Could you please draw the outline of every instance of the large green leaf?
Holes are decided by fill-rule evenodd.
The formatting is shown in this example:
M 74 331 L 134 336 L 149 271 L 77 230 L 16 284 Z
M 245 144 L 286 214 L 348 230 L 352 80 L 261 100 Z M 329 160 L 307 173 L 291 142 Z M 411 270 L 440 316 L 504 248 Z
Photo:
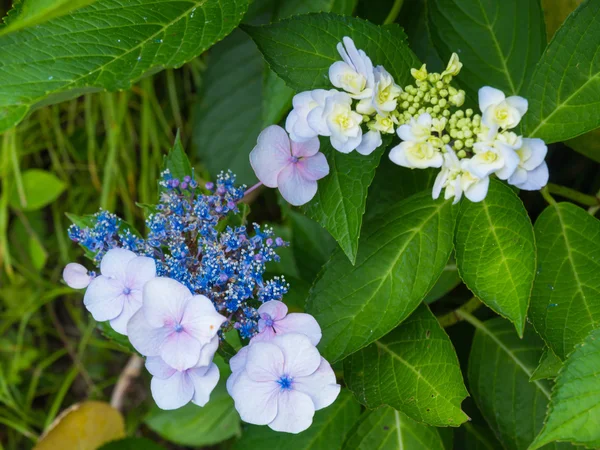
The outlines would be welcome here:
M 532 295 L 530 318 L 536 329 L 560 359 L 565 359 L 576 344 L 580 343 L 591 330 L 600 324 L 600 222 L 582 209 L 567 202 L 549 206 L 538 218 L 535 224 L 535 231 L 538 256 L 538 268 Z
M 372 181 L 382 153 L 381 148 L 367 157 L 356 152 L 345 154 L 336 151 L 331 145 L 327 138 L 321 140 L 321 150 L 327 158 L 330 170 L 330 175 L 318 181 L 318 191 L 314 198 L 302 208 L 305 214 L 317 221 L 334 237 L 351 262 L 355 264 L 358 248 L 358 242 L 363 220 L 363 215 L 365 211 L 368 189 Z
M 543 342 L 531 328 L 527 328 L 523 338 L 519 338 L 509 322 L 499 318 L 483 322 L 476 322 L 477 329 L 474 337 L 469 359 L 468 376 L 470 391 L 484 417 L 506 450 L 526 450 L 543 425 L 546 408 L 550 398 L 550 384 L 544 380 L 529 381 L 543 351 Z
M 360 406 L 348 391 L 343 390 L 334 404 L 325 409 L 316 412 L 311 427 L 307 430 L 297 435 L 276 432 L 265 426 L 249 426 L 244 432 L 241 439 L 237 440 L 232 449 L 236 450 L 341 450 L 344 439 L 360 415 Z
M 535 271 L 535 245 L 532 225 L 523 204 L 511 189 L 501 182 L 492 179 L 487 197 L 483 201 L 476 203 L 463 200 L 456 228 L 456 256 L 459 273 L 469 289 L 487 305 L 495 311 L 513 322 L 519 334 L 523 333 Z
M 74 11 L 70 14 L 50 20 L 36 27 L 28 28 L 0 37 L 0 133 L 18 123 L 32 107 L 56 102 L 92 91 L 125 89 L 146 74 L 155 72 L 167 67 L 179 67 L 227 35 L 237 26 L 248 6 L 248 0 L 188 0 L 184 1 L 164 0 L 100 0 L 91 5 Z
M 54 201 L 63 193 L 66 188 L 66 184 L 58 178 L 53 173 L 38 169 L 29 169 L 22 174 L 22 193 L 15 187 L 10 198 L 10 204 L 13 208 L 25 211 L 32 211 L 43 208 Z
M 346 36 L 351 37 L 358 48 L 363 49 L 375 65 L 382 65 L 394 76 L 397 83 L 404 85 L 411 79 L 410 68 L 417 66 L 419 62 L 407 45 L 405 33 L 397 26 L 377 26 L 364 20 L 333 14 L 322 13 L 297 16 L 265 26 L 254 27 L 244 26 L 244 30 L 250 34 L 257 44 L 271 68 L 292 88 L 299 91 L 321 88 L 332 88 L 328 75 L 328 70 L 332 63 L 341 59 L 335 46 Z
M 435 283 L 447 262 L 452 250 L 452 235 L 455 219 L 455 210 L 449 202 L 431 200 L 431 192 L 427 191 L 411 197 L 390 207 L 386 213 L 375 217 L 366 223 L 362 234 L 356 264 L 354 268 L 341 250 L 336 251 L 320 273 L 307 301 L 307 310 L 316 317 L 322 328 L 323 332 L 320 348 L 325 357 L 332 362 L 339 360 L 385 335 L 411 314 Z
M 600 373 L 600 329 L 592 331 L 582 344 L 576 347 L 574 351 L 570 354 L 558 376 L 552 395 L 544 427 L 530 448 L 532 450 L 539 448 L 547 443 L 555 441 L 568 441 L 581 445 L 592 447 L 600 447 L 600 394 L 598 378 Z
M 543 379 L 555 379 L 559 371 L 562 367 L 563 363 L 549 347 L 545 347 L 540 360 L 539 364 L 533 373 L 530 381 L 533 381 Z
M 588 0 L 583 2 L 556 33 L 542 57 L 532 78 L 528 89 L 529 109 L 524 122 L 524 129 L 526 136 L 543 138 L 548 143 L 570 139 L 600 126 L 600 116 L 597 112 L 600 99 L 600 59 L 597 54 L 597 50 L 600 45 L 600 0 Z
M 372 411 L 366 411 L 350 433 L 342 449 L 345 450 L 445 450 L 444 443 L 437 429 L 415 422 L 400 412 L 388 407 L 382 407 Z
M 433 0 L 428 3 L 429 27 L 433 41 L 442 59 L 448 60 L 453 52 L 458 53 L 464 65 L 459 78 L 472 95 L 482 86 L 487 85 L 503 90 L 508 95 L 522 94 L 546 45 L 545 26 L 539 0 L 504 0 L 500 1 L 462 0 Z
M 476 424 L 466 422 L 460 428 L 455 431 L 454 447 L 458 450 L 503 450 L 502 446 L 493 434 L 489 428 Z
M 426 305 L 422 304 L 412 315 L 391 332 L 379 340 L 353 354 L 344 360 L 344 379 L 359 400 L 369 408 L 375 408 L 382 405 L 389 405 L 417 421 L 435 426 L 458 426 L 469 418 L 461 409 L 461 404 L 468 394 L 464 384 L 458 360 L 450 339 Z

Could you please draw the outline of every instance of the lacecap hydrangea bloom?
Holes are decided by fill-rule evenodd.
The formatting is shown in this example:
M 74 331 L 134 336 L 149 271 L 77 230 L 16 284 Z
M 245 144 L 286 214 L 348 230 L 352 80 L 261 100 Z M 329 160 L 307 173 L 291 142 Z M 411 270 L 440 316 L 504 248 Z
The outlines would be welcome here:
M 489 177 L 494 176 L 524 190 L 539 190 L 548 182 L 548 169 L 544 160 L 548 149 L 542 140 L 525 138 L 513 132 L 527 111 L 527 100 L 517 96 L 507 97 L 500 91 L 491 87 L 483 87 L 479 93 L 479 113 L 461 108 L 465 101 L 465 92 L 454 86 L 453 79 L 460 74 L 462 64 L 455 53 L 442 73 L 428 73 L 426 65 L 410 70 L 415 83 L 401 88 L 383 66 L 375 66 L 367 54 L 356 46 L 351 38 L 345 36 L 337 48 L 341 58 L 330 66 L 329 79 L 334 89 L 319 89 L 298 93 L 293 99 L 293 108 L 286 119 L 285 126 L 292 142 L 301 142 L 321 136 L 329 139 L 332 147 L 341 153 L 357 152 L 367 156 L 383 144 L 382 135 L 397 135 L 402 141 L 388 153 L 392 162 L 411 169 L 440 168 L 432 196 L 437 199 L 443 190 L 445 199 L 453 198 L 456 203 L 464 196 L 474 202 L 482 201 L 488 193 Z M 252 165 L 262 182 L 266 172 L 275 171 L 265 164 L 257 163 Z M 315 187 L 296 200 L 295 205 L 309 202 L 317 191 Z
M 272 357 L 272 345 L 265 342 L 289 336 L 300 343 L 286 347 L 287 365 L 280 368 L 289 378 L 289 385 L 281 396 L 281 413 L 264 423 L 282 431 L 297 432 L 311 425 L 313 411 L 334 401 L 339 391 L 333 371 L 328 372 L 315 347 L 321 336 L 320 327 L 311 315 L 298 313 L 288 314 L 282 299 L 290 287 L 283 277 L 264 278 L 266 262 L 280 260 L 276 250 L 288 244 L 274 236 L 272 229 L 254 224 L 252 234 L 239 220 L 241 200 L 249 190 L 235 184 L 235 177 L 230 173 L 221 174 L 215 183 L 207 183 L 202 189 L 197 185 L 193 173 L 177 179 L 167 170 L 161 175 L 159 203 L 155 205 L 145 205 L 147 236 L 143 237 L 115 215 L 105 211 L 76 220 L 69 230 L 70 238 L 82 246 L 99 271 L 89 271 L 81 264 L 71 263 L 64 268 L 63 276 L 66 283 L 76 289 L 86 289 L 83 303 L 97 321 L 107 321 L 116 332 L 127 336 L 132 346 L 146 358 L 146 367 L 152 376 L 151 391 L 156 404 L 163 409 L 176 409 L 190 402 L 204 407 L 220 378 L 219 369 L 213 360 L 227 331 L 237 330 L 242 339 L 259 345 L 248 360 L 247 346 L 230 362 L 236 373 L 239 361 L 265 361 Z M 317 139 L 298 144 L 291 143 L 283 129 L 276 130 L 279 156 L 284 149 L 288 158 L 276 167 L 280 173 L 287 170 L 293 178 L 308 175 L 308 181 L 327 166 L 319 156 Z M 241 413 L 256 404 L 256 395 L 239 387 L 239 383 L 228 383 L 235 386 L 235 405 Z M 302 367 L 290 364 L 307 352 L 317 355 L 318 367 L 311 361 Z M 293 414 L 283 413 L 287 408 L 302 407 L 302 421 L 298 423 Z M 321 392 L 321 378 L 334 387 Z M 278 178 L 285 185 L 285 174 Z

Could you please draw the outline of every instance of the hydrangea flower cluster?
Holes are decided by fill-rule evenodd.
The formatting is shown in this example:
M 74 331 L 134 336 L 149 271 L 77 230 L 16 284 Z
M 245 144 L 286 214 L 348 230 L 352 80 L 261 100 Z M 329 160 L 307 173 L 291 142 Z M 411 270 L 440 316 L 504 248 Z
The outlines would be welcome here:
M 159 204 L 145 207 L 150 211 L 146 221 L 148 235 L 144 240 L 118 217 L 105 211 L 83 219 L 68 229 L 71 239 L 79 243 L 99 268 L 99 275 L 79 264 L 71 263 L 64 268 L 63 278 L 70 287 L 86 290 L 83 303 L 97 321 L 108 321 L 114 330 L 128 337 L 133 347 L 146 358 L 146 367 L 152 376 L 151 393 L 161 409 L 177 409 L 191 402 L 204 407 L 220 378 L 219 369 L 213 360 L 225 330 L 237 329 L 241 337 L 250 340 L 231 361 L 232 374 L 226 385 L 243 419 L 251 423 L 268 425 L 275 430 L 296 433 L 309 427 L 315 411 L 332 403 L 340 392 L 334 372 L 316 349 L 322 332 L 315 319 L 307 314 L 287 314 L 287 307 L 280 301 L 289 288 L 283 277 L 263 278 L 266 262 L 278 260 L 277 248 L 287 245 L 281 238 L 273 238 L 273 230 L 253 224 L 254 233 L 250 234 L 244 225 L 230 225 L 240 213 L 238 203 L 248 191 L 235 185 L 235 177 L 230 173 L 219 175 L 216 184 L 207 183 L 204 190 L 198 187 L 192 175 L 179 180 L 165 170 L 159 183 L 161 190 Z M 285 163 L 293 172 L 310 173 L 318 147 L 291 146 L 287 146 L 299 160 Z M 263 414 L 252 414 L 255 407 L 263 407 Z
M 441 168 L 433 190 L 433 197 L 438 198 L 443 190 L 446 199 L 453 198 L 457 203 L 463 195 L 473 202 L 481 201 L 487 194 L 490 176 L 494 175 L 521 189 L 534 190 L 540 189 L 548 182 L 548 168 L 544 161 L 547 151 L 545 143 L 539 139 L 527 139 L 512 132 L 528 109 L 525 98 L 514 96 L 506 98 L 502 91 L 484 86 L 479 93 L 480 115 L 471 109 L 460 109 L 465 101 L 465 92 L 452 84 L 463 65 L 454 53 L 443 73 L 428 73 L 426 65 L 410 70 L 415 83 L 401 88 L 383 66 L 375 66 L 364 51 L 357 48 L 351 38 L 345 36 L 337 48 L 342 60 L 334 62 L 329 69 L 329 80 L 336 89 L 319 89 L 298 93 L 293 100 L 293 109 L 287 117 L 285 126 L 293 147 L 305 142 L 318 149 L 318 136 L 328 137 L 333 148 L 343 153 L 355 151 L 366 156 L 382 145 L 382 134 L 397 134 L 402 142 L 391 150 L 389 156 L 393 163 L 412 169 Z M 266 182 L 276 171 L 272 164 L 263 163 L 267 158 L 254 158 L 250 155 L 257 176 L 267 186 L 280 188 L 284 197 L 290 201 L 279 183 Z M 308 202 L 316 194 L 316 184 L 310 190 L 302 186 L 303 181 L 297 177 L 287 179 L 285 190 L 290 191 L 290 185 L 303 194 L 289 203 L 300 204 Z M 252 154 L 273 155 L 278 144 L 275 139 L 266 139 L 262 136 Z M 327 175 L 328 169 L 325 159 L 321 164 L 320 177 Z

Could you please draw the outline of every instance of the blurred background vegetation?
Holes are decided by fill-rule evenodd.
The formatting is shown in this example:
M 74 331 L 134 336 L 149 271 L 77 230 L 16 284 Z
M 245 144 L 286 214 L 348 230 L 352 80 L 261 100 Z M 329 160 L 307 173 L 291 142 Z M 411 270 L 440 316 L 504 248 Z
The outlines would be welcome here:
M 105 207 L 143 230 L 143 211 L 135 204 L 155 202 L 157 173 L 177 131 L 181 129 L 184 145 L 201 178 L 209 179 L 222 169 L 232 168 L 246 184 L 254 181 L 247 157 L 262 127 L 281 121 L 291 103 L 292 92 L 269 71 L 253 43 L 239 29 L 205 54 L 176 70 L 167 70 L 143 79 L 128 91 L 95 93 L 34 111 L 22 124 L 0 136 L 0 448 L 20 450 L 32 447 L 37 438 L 67 406 L 86 399 L 109 400 L 115 384 L 130 355 L 100 334 L 93 319 L 82 306 L 82 295 L 66 287 L 61 280 L 62 269 L 69 261 L 82 261 L 82 251 L 68 240 L 66 212 L 84 215 Z M 318 261 L 326 259 L 332 241 L 304 217 L 289 211 L 280 211 L 273 191 L 259 197 L 252 209 L 253 219 L 278 223 L 277 232 L 293 244 L 274 271 L 285 273 L 294 285 L 292 303 L 301 304 L 318 267 L 303 267 L 295 262 L 293 251 L 307 251 L 307 235 L 319 234 Z M 386 21 L 395 1 L 255 1 L 246 20 L 258 23 L 325 8 L 358 15 L 379 24 Z M 560 144 L 552 146 L 548 166 L 563 168 L 557 177 L 553 174 L 551 181 L 593 194 L 600 186 L 598 164 Z M 396 20 L 406 29 L 413 50 L 432 69 L 441 69 L 441 63 L 429 41 L 425 19 L 425 0 L 406 0 Z M 128 390 L 125 411 L 127 432 L 142 434 L 172 449 L 185 447 L 169 444 L 144 423 L 151 404 L 147 380 L 141 379 Z M 577 2 L 544 1 L 550 18 L 547 22 L 550 35 Z M 596 132 L 573 143 L 573 147 L 598 159 Z M 543 202 L 538 193 L 528 193 L 523 196 L 530 211 L 542 210 Z M 4 17 L 12 2 L 1 0 L 0 13 Z M 469 293 L 459 286 L 454 295 L 462 298 Z

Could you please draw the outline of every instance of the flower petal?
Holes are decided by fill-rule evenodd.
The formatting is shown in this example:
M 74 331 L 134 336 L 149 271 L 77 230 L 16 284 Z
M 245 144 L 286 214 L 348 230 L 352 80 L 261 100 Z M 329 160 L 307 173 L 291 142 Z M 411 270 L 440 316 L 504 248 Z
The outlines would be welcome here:
M 91 282 L 86 291 L 84 297 L 84 304 L 96 321 L 104 321 L 116 318 L 122 312 L 125 299 L 123 292 L 124 287 L 121 281 L 109 278 L 101 275 L 97 277 Z
M 171 332 L 163 341 L 160 348 L 160 356 L 170 366 L 180 371 L 188 369 L 197 365 L 203 345 L 196 339 L 184 331 L 181 332 Z
M 408 124 L 404 124 L 400 126 L 399 126 L 396 131 L 398 136 L 404 141 L 412 141 L 416 140 L 412 132 L 412 126 Z
M 235 402 L 235 406 L 242 420 L 249 423 L 259 425 L 265 425 L 273 421 L 277 413 L 277 397 L 280 389 L 277 383 L 271 382 L 258 382 L 251 379 L 245 371 L 242 371 L 236 378 L 229 391 Z
M 194 394 L 194 386 L 189 376 L 183 372 L 175 372 L 172 376 L 166 379 L 160 379 L 154 376 L 151 381 L 151 389 L 152 395 L 158 407 L 164 410 L 171 410 L 180 408 L 190 402 Z
M 141 308 L 132 316 L 127 325 L 127 334 L 132 345 L 138 352 L 145 356 L 159 356 L 162 342 L 166 339 L 170 332 L 167 328 L 160 327 L 156 328 L 151 326 L 147 321 L 143 312 Z
M 132 316 L 142 307 L 142 295 L 140 291 L 132 291 L 129 295 L 125 295 L 122 312 L 115 318 L 110 321 L 111 327 L 117 332 L 123 335 L 127 335 L 127 325 Z
M 329 166 L 326 158 L 323 153 L 317 153 L 316 155 L 301 159 L 296 165 L 296 167 L 302 177 L 307 180 L 315 181 L 325 177 L 329 174 Z
M 251 342 L 267 342 L 273 339 L 276 335 L 272 326 L 265 326 L 264 323 L 265 322 L 263 319 L 259 319 L 259 332 L 252 337 Z
M 321 358 L 319 353 L 308 337 L 302 334 L 293 333 L 280 335 L 274 338 L 272 342 L 280 348 L 284 358 L 283 373 L 293 378 L 298 377 L 307 376 L 315 372 L 319 366 Z
M 206 297 L 202 295 L 197 295 L 188 299 L 187 303 L 184 307 L 184 312 L 181 320 L 181 324 L 187 332 L 202 344 L 208 344 L 216 335 L 220 327 L 227 319 L 216 311 L 212 302 Z
M 362 140 L 362 129 L 358 127 L 357 131 L 357 135 L 353 137 L 346 136 L 346 140 L 339 139 L 335 137 L 331 137 L 330 141 L 332 146 L 338 151 L 342 153 L 349 153 L 357 148 L 360 144 Z
M 288 315 L 284 318 L 275 322 L 274 325 L 275 332 L 279 334 L 294 333 L 299 333 L 308 337 L 312 345 L 316 346 L 319 342 L 322 336 L 321 328 L 316 320 L 312 315 L 304 313 L 293 313 Z
M 513 96 L 506 98 L 506 103 L 517 110 L 519 113 L 521 117 L 526 114 L 526 113 L 528 109 L 528 102 L 525 98 L 518 96 Z
M 143 256 L 139 256 L 129 261 L 127 265 L 126 272 L 126 276 L 125 285 L 131 289 L 136 289 L 141 291 L 146 282 L 156 277 L 156 267 L 155 260 L 152 258 Z
M 177 371 L 173 368 L 164 362 L 159 356 L 153 356 L 146 359 L 145 366 L 149 373 L 153 376 L 160 379 L 166 379 L 172 376 Z
M 300 157 L 305 157 L 307 158 L 315 155 L 318 153 L 320 146 L 320 142 L 317 136 L 302 142 L 291 141 L 291 152 L 293 156 Z
M 280 301 L 275 300 L 271 300 L 264 303 L 259 307 L 258 311 L 258 315 L 262 317 L 263 314 L 267 314 L 274 320 L 278 320 L 283 319 L 286 315 L 288 311 L 287 305 Z
M 281 170 L 288 165 L 291 156 L 290 141 L 288 136 L 284 129 L 276 125 L 272 125 L 264 129 L 258 137 L 257 144 L 250 153 L 250 163 L 258 179 L 268 187 L 274 188 L 277 187 L 277 178 Z
M 480 88 L 478 95 L 479 99 L 479 107 L 482 113 L 485 113 L 489 106 L 498 104 L 506 98 L 504 93 L 497 89 L 487 86 L 483 86 L 485 87 Z
M 132 260 L 137 257 L 136 254 L 128 250 L 120 248 L 113 248 L 106 253 L 102 259 L 100 265 L 101 274 L 107 277 L 118 278 L 124 279 L 128 263 Z
M 479 202 L 483 200 L 486 196 L 488 191 L 489 185 L 489 176 L 481 179 L 477 182 L 473 184 L 466 189 L 465 188 L 464 194 L 470 201 L 475 202 Z
M 524 183 L 516 185 L 519 189 L 531 191 L 532 190 L 538 190 L 544 187 L 548 183 L 549 175 L 547 164 L 544 162 L 536 168 L 528 172 L 527 179 Z
M 188 288 L 174 279 L 163 277 L 159 277 L 150 280 L 144 285 L 143 292 L 143 303 L 142 310 L 149 324 L 154 327 L 162 327 L 166 323 L 181 322 L 186 302 L 192 295 Z
M 284 368 L 284 356 L 279 346 L 266 342 L 254 342 L 249 348 L 245 367 L 245 371 L 252 380 L 259 382 L 275 382 L 285 373 Z
M 285 390 L 278 395 L 277 402 L 277 414 L 274 420 L 267 425 L 275 431 L 297 434 L 309 428 L 312 423 L 315 410 L 314 405 L 310 397 L 303 393 L 295 390 Z
M 219 345 L 219 338 L 216 334 L 210 342 L 202 347 L 199 359 L 197 365 L 200 366 L 209 366 L 212 362 Z
M 232 372 L 236 372 L 240 371 L 244 369 L 246 365 L 249 347 L 250 346 L 243 346 L 234 356 L 230 358 L 229 362 Z
M 207 371 L 205 368 L 199 369 L 189 369 L 187 372 L 194 386 L 194 393 L 192 402 L 199 406 L 205 406 L 210 399 L 210 395 L 218 383 L 220 376 L 219 369 L 215 364 L 211 364 Z
M 321 358 L 321 362 L 319 367 L 316 372 L 306 377 L 299 377 L 294 380 L 294 389 L 304 393 L 310 397 L 314 403 L 315 411 L 324 408 L 332 404 L 340 393 L 341 387 L 336 381 L 335 374 L 330 365 L 324 358 Z
M 315 195 L 317 191 L 317 182 L 313 180 L 308 180 L 303 177 L 296 164 L 290 164 L 279 173 L 277 184 L 281 194 L 287 202 L 295 206 L 300 206 L 310 201 Z
M 527 146 L 531 150 L 531 154 L 527 160 L 521 163 L 526 170 L 532 170 L 539 166 L 544 160 L 547 154 L 547 147 L 544 141 L 540 139 L 536 138 L 531 139 L 527 138 L 523 138 L 523 146 Z
M 398 165 L 403 167 L 412 168 L 412 166 L 406 157 L 406 152 L 410 145 L 413 145 L 408 141 L 404 141 L 399 144 L 391 149 L 389 153 L 389 159 L 394 163 Z
M 70 263 L 65 266 L 63 273 L 63 278 L 66 284 L 70 287 L 74 289 L 83 289 L 87 287 L 91 282 L 92 278 L 89 274 L 87 269 L 83 265 L 76 263 Z
M 371 130 L 362 136 L 362 140 L 360 144 L 356 149 L 357 152 L 363 155 L 369 155 L 382 144 L 381 133 L 378 131 Z

